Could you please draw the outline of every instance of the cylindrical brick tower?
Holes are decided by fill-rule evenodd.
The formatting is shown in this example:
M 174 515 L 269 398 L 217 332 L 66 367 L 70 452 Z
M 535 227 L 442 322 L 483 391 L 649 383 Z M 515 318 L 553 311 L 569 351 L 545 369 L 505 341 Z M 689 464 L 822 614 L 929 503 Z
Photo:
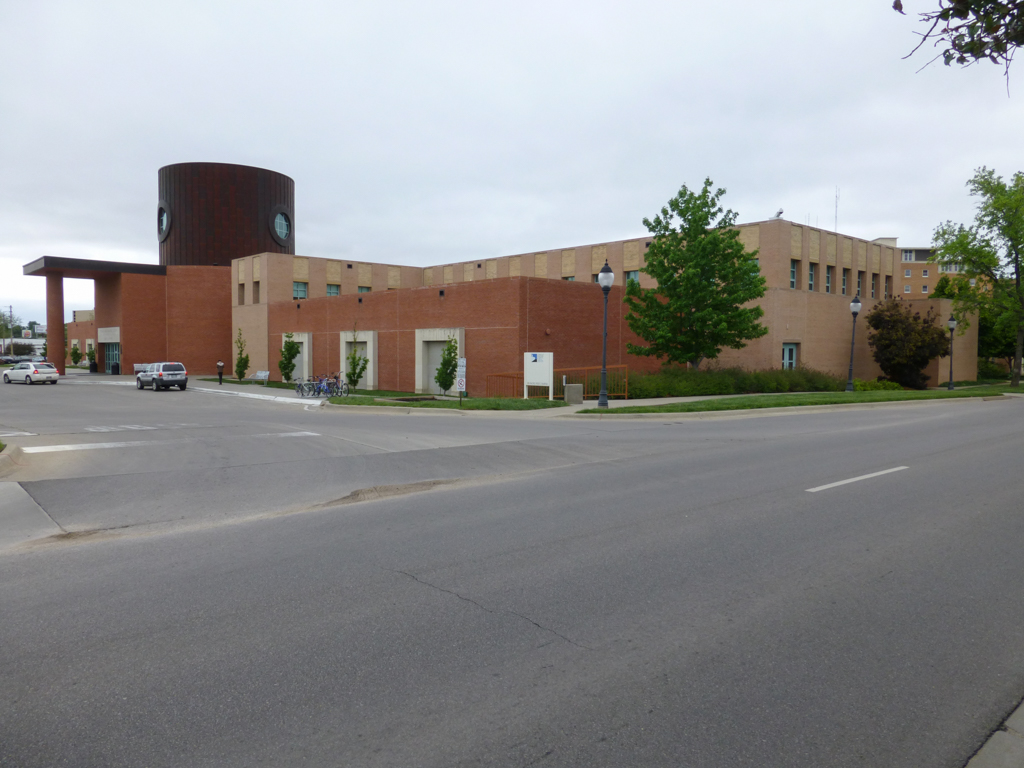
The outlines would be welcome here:
M 162 167 L 158 173 L 158 232 L 160 265 L 228 265 L 232 259 L 263 252 L 295 254 L 294 181 L 287 176 L 270 170 L 238 165 L 217 163 L 182 163 Z

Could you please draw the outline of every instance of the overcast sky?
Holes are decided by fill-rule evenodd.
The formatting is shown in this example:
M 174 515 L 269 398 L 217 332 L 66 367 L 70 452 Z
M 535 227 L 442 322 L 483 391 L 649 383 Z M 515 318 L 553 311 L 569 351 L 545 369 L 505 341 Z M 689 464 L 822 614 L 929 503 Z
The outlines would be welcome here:
M 927 245 L 938 222 L 974 216 L 964 182 L 983 164 L 1006 176 L 1024 168 L 1022 86 L 993 64 L 956 69 L 928 63 L 930 49 L 903 60 L 915 43 L 916 13 L 934 7 L 936 0 L 904 0 L 907 17 L 892 12 L 890 0 L 764 0 L 645 2 L 444 2 L 124 2 L 0 0 L 0 303 L 24 319 L 45 322 L 45 280 L 22 276 L 22 265 L 43 255 L 157 263 L 157 171 L 163 165 L 200 160 L 271 168 L 296 180 L 296 251 L 303 255 L 427 265 L 600 242 L 644 235 L 643 218 L 653 216 L 683 184 L 698 189 L 706 175 L 728 190 L 725 201 L 745 221 L 764 220 L 783 207 L 786 219 L 832 229 L 839 186 L 838 230 L 866 239 L 895 235 L 901 245 Z M 66 311 L 93 307 L 92 282 L 66 280 Z

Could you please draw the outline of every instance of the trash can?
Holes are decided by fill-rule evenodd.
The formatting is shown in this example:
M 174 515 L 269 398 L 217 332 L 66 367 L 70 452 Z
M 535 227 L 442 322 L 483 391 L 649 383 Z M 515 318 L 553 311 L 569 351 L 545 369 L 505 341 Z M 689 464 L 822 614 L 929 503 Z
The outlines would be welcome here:
M 111 375 L 120 375 L 120 366 L 118 362 L 114 362 L 111 366 Z

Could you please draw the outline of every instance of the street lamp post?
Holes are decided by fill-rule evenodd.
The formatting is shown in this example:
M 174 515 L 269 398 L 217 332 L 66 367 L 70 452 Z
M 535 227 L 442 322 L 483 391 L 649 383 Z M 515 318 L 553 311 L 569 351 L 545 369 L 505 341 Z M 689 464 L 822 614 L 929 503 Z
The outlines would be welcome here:
M 614 281 L 614 274 L 606 261 L 597 276 L 604 296 L 604 317 L 603 336 L 601 382 L 601 387 L 598 402 L 598 408 L 608 408 L 607 381 L 607 336 L 608 314 L 608 296 Z
M 951 315 L 948 321 L 948 327 L 950 331 L 950 369 L 948 387 L 950 391 L 954 390 L 953 375 L 953 346 L 954 332 L 957 326 L 957 322 L 954 316 Z
M 853 326 L 851 340 L 851 349 L 849 371 L 846 392 L 854 392 L 853 377 L 854 349 L 856 328 L 856 320 L 862 306 L 860 299 L 859 294 L 850 302 L 850 308 L 853 318 Z

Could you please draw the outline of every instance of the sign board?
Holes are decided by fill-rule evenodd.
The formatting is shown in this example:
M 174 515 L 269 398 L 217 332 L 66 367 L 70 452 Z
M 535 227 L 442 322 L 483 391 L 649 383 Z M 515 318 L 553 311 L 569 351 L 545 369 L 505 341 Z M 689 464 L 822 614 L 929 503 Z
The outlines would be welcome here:
M 528 398 L 528 387 L 533 386 L 546 386 L 549 390 L 549 400 L 553 400 L 554 384 L 553 353 L 547 352 L 539 352 L 535 353 L 527 352 L 524 356 L 524 398 Z
M 23 329 L 22 332 L 22 338 L 27 339 L 33 338 L 32 337 L 32 331 L 29 329 Z
M 456 392 L 466 392 L 466 382 L 467 376 L 466 372 L 467 364 L 467 360 L 464 356 L 457 359 L 457 367 L 455 385 Z
M 47 330 L 47 326 L 42 324 L 36 324 L 34 327 L 35 332 L 38 334 L 46 334 Z
M 120 343 L 120 327 L 97 328 L 97 337 L 98 343 Z

